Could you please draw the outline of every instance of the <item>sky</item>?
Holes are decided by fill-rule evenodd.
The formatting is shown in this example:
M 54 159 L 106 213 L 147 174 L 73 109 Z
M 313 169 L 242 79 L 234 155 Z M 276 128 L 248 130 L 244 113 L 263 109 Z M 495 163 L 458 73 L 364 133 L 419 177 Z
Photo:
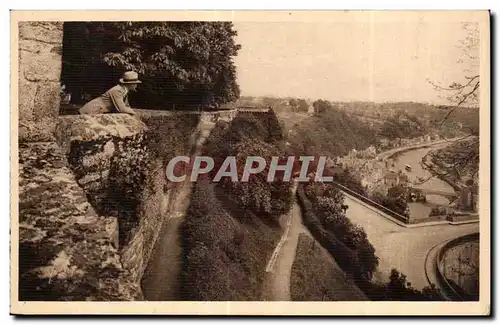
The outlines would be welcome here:
M 237 42 L 243 46 L 235 60 L 238 81 L 243 96 L 257 96 L 294 97 L 316 99 L 320 98 L 335 101 L 373 101 L 377 102 L 398 101 L 414 101 L 432 103 L 446 103 L 441 92 L 436 91 L 428 81 L 449 85 L 454 81 L 463 81 L 465 68 L 473 69 L 471 73 L 478 73 L 478 63 L 457 63 L 461 56 L 461 50 L 457 46 L 466 36 L 462 23 L 458 22 L 417 21 L 407 22 L 269 22 L 233 22 L 238 33 Z

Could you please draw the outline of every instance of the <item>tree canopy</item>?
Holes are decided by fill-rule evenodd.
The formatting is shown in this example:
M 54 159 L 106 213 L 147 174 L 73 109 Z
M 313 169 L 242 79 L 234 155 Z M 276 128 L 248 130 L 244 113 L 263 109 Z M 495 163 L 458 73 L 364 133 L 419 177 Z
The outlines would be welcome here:
M 177 107 L 184 109 L 191 109 L 199 107 L 206 109 L 215 108 L 222 104 L 236 100 L 239 96 L 239 87 L 236 81 L 236 70 L 233 60 L 240 48 L 235 42 L 236 33 L 231 22 L 66 22 L 64 28 L 62 81 L 75 102 L 81 102 L 100 95 L 116 83 L 124 71 L 131 70 L 138 72 L 143 83 L 137 90 L 137 94 L 130 97 L 131 106 L 158 109 L 170 109 Z
M 424 126 L 422 122 L 416 117 L 403 111 L 398 111 L 394 116 L 387 118 L 378 133 L 379 136 L 385 138 L 389 139 L 393 139 L 412 138 L 424 135 L 427 131 Z

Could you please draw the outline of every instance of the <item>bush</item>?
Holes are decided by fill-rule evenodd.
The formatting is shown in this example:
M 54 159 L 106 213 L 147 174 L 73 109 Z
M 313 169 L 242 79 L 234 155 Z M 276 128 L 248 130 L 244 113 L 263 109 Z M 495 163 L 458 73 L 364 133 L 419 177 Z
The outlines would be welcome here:
M 341 206 L 343 202 L 343 197 L 338 195 L 339 192 L 327 188 L 332 185 L 317 184 L 311 183 L 307 186 L 301 185 L 297 188 L 297 197 L 302 209 L 302 213 L 305 224 L 314 236 L 330 253 L 345 272 L 359 279 L 370 280 L 378 265 L 378 258 L 373 247 L 369 242 L 365 233 L 362 227 L 353 225 L 350 221 L 342 212 Z M 325 197 L 321 196 L 317 197 L 315 201 L 311 202 L 306 194 L 305 189 L 319 189 L 323 189 L 323 193 L 331 194 L 334 197 Z

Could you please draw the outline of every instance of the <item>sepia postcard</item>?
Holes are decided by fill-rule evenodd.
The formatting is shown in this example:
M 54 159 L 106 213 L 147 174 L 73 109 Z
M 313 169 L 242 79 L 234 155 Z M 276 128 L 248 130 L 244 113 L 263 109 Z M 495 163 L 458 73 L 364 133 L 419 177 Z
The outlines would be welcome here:
M 490 179 L 490 11 L 11 11 L 11 314 L 218 315 L 491 315 Z

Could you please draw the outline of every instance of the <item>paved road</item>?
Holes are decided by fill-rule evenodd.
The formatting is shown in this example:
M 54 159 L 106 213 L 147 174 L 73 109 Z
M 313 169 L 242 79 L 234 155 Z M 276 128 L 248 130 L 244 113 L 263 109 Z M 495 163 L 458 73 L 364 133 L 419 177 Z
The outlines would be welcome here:
M 414 228 L 406 228 L 398 225 L 358 202 L 346 197 L 344 202 L 349 206 L 346 215 L 353 223 L 361 225 L 365 230 L 369 240 L 375 248 L 377 255 L 380 259 L 379 269 L 374 278 L 379 281 L 387 282 L 391 269 L 395 268 L 407 275 L 408 281 L 412 283 L 413 287 L 421 289 L 429 284 L 425 275 L 425 259 L 428 252 L 434 245 L 447 240 L 467 234 L 479 231 L 479 223 L 466 224 L 460 225 L 452 225 L 448 224 Z

